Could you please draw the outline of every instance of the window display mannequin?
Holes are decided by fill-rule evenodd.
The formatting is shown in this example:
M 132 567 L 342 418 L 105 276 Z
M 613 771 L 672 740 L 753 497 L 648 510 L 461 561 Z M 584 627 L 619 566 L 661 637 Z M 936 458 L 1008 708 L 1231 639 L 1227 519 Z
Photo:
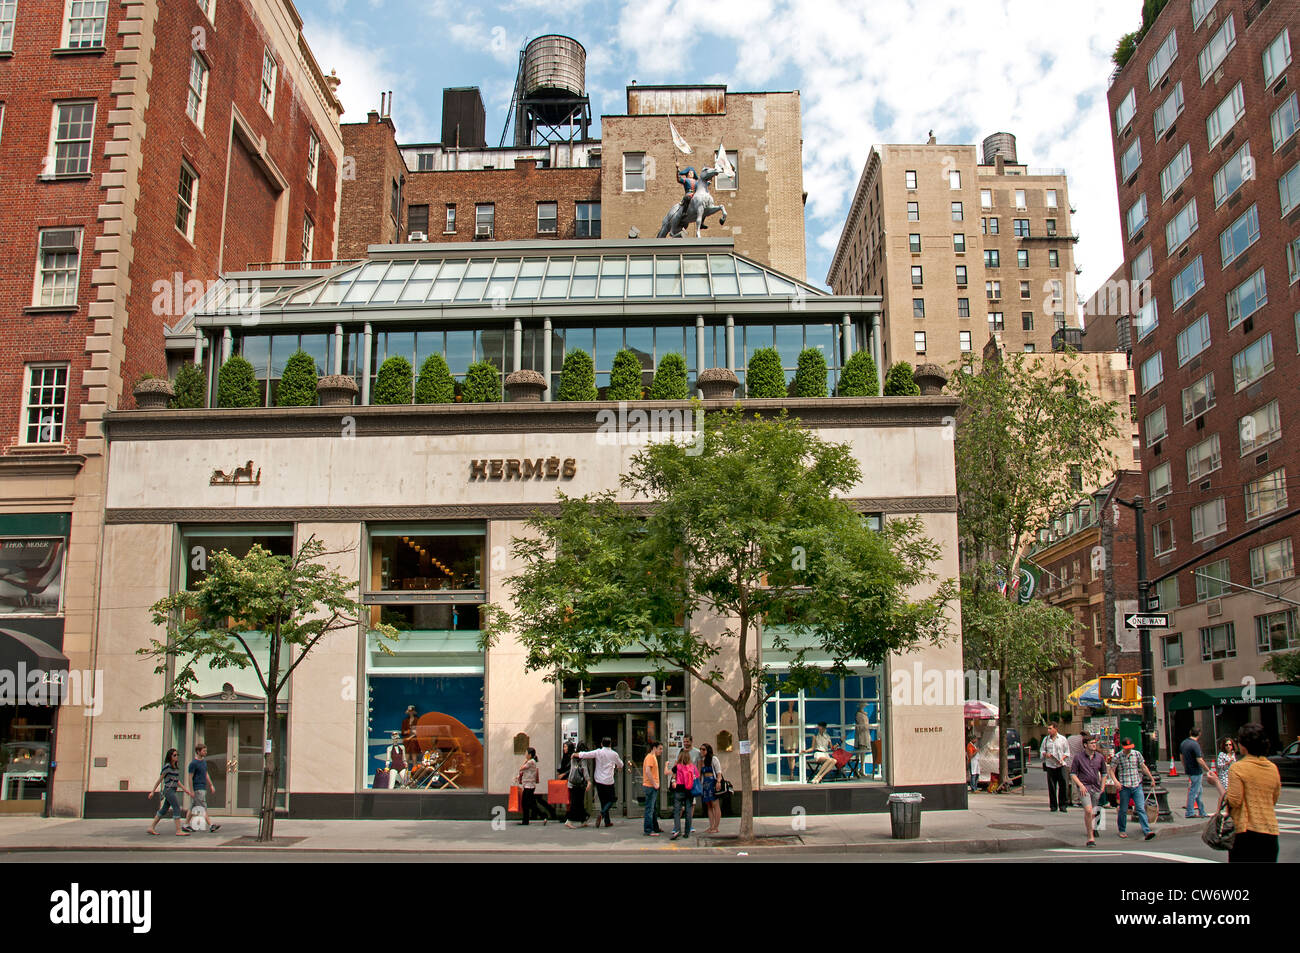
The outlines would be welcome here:
M 809 783 L 820 783 L 828 773 L 836 767 L 836 763 L 830 753 L 832 745 L 832 741 L 825 722 L 820 722 L 817 727 L 817 732 L 813 739 L 812 747 L 801 753 L 806 754 L 812 754 L 819 770 Z
M 400 732 L 394 731 L 391 735 L 391 744 L 388 750 L 386 766 L 389 772 L 390 786 L 394 788 L 407 786 L 409 779 L 408 764 L 405 754 L 406 750 Z
M 858 710 L 855 715 L 855 752 L 858 758 L 860 772 L 863 777 L 870 777 L 867 759 L 868 753 L 872 752 L 870 723 L 866 702 L 858 705 Z
M 779 732 L 780 748 L 782 752 L 798 752 L 800 745 L 800 731 L 795 701 L 786 701 L 786 710 L 779 715 Z M 789 760 L 792 777 L 797 777 L 798 769 L 794 758 L 790 756 Z
M 417 737 L 416 726 L 419 716 L 417 709 L 413 704 L 406 708 L 405 715 L 401 725 L 401 739 L 406 755 L 405 759 L 408 764 L 418 764 L 421 759 L 421 750 Z

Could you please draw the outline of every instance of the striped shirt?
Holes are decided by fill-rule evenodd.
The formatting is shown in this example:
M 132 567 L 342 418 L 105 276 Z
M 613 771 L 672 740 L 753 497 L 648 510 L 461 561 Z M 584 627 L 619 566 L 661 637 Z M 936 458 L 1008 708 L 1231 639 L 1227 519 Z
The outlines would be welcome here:
M 180 776 L 178 768 L 169 763 L 163 767 L 161 774 L 163 781 L 163 791 L 169 790 L 176 791 Z

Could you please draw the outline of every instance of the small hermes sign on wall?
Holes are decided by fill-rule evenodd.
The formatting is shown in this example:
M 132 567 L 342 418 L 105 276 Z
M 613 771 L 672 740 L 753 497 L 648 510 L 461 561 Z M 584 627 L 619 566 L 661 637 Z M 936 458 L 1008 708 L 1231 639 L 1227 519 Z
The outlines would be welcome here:
M 533 459 L 485 459 L 469 461 L 470 472 L 469 481 L 503 480 L 556 479 L 572 479 L 576 474 L 576 460 L 572 458 L 549 457 Z
M 260 485 L 260 467 L 254 472 L 254 461 L 248 460 L 245 465 L 236 467 L 229 473 L 219 470 L 214 470 L 210 479 L 210 485 Z

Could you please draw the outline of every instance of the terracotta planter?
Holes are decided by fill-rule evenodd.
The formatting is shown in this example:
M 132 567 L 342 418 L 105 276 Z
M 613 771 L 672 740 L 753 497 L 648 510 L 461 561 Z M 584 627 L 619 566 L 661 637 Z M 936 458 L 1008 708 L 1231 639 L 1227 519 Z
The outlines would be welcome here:
M 728 368 L 709 368 L 701 371 L 697 379 L 697 384 L 704 399 L 729 399 L 734 398 L 739 382 L 735 373 Z
M 948 378 L 945 372 L 937 364 L 927 363 L 916 367 L 913 372 L 913 378 L 920 389 L 922 396 L 941 395 Z
M 325 375 L 318 379 L 317 388 L 321 406 L 352 406 L 359 389 L 355 379 L 346 375 Z
M 526 369 L 512 372 L 505 377 L 506 399 L 511 402 L 541 402 L 543 394 L 548 386 L 544 376 L 538 371 Z
M 137 408 L 141 410 L 158 410 L 166 408 L 170 399 L 174 396 L 174 390 L 169 380 L 161 378 L 139 380 L 134 389 L 133 394 Z

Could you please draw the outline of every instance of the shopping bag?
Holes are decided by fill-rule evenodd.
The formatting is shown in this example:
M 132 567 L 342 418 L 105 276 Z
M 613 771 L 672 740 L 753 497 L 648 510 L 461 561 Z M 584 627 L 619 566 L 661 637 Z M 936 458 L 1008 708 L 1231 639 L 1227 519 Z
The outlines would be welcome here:
M 569 791 L 567 779 L 553 779 L 548 782 L 547 797 L 547 801 L 551 806 L 568 805 L 569 801 Z
M 385 769 L 378 769 L 375 774 L 373 785 L 373 789 L 389 789 L 391 786 L 391 778 L 389 770 Z
M 508 813 L 520 813 L 522 809 L 521 806 L 521 788 L 517 786 L 512 785 L 509 790 L 507 809 Z
M 1103 832 L 1106 828 L 1105 820 L 1106 814 L 1105 809 L 1100 805 L 1095 809 L 1094 830 L 1095 833 Z

